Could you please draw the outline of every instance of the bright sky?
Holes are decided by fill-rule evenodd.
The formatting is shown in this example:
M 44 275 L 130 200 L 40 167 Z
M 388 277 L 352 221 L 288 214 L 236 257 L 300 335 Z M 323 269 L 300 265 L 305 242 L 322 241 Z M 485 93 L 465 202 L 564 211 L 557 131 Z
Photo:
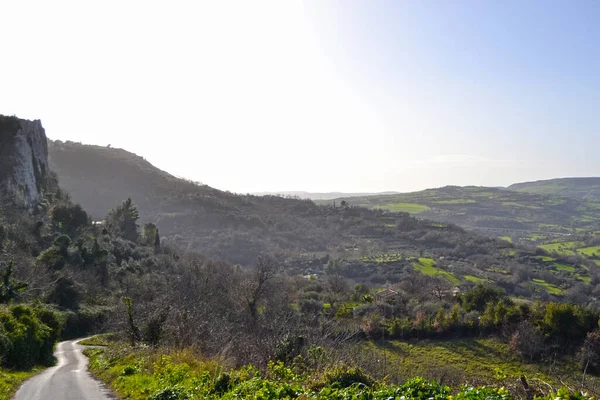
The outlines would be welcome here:
M 418 0 L 276 1 L 51 1 L 3 0 L 0 28 L 0 113 L 42 121 L 50 138 L 123 148 L 136 153 L 168 172 L 234 192 L 292 190 L 325 191 L 409 191 L 452 184 L 501 186 L 521 181 L 568 176 L 600 176 L 600 2 L 595 0 L 559 1 L 422 1 Z

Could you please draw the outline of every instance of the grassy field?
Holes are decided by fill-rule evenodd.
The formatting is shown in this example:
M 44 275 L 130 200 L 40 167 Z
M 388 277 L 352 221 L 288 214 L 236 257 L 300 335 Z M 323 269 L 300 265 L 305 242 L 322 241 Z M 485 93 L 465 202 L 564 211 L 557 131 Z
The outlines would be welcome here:
M 11 399 L 23 382 L 33 376 L 45 369 L 44 367 L 36 367 L 29 371 L 11 371 L 0 367 L 0 400 L 7 400 Z
M 532 279 L 532 282 L 537 285 L 545 289 L 548 293 L 552 294 L 559 295 L 563 292 L 561 289 L 555 285 L 548 283 L 545 281 L 541 279 Z
M 457 285 L 460 283 L 460 280 L 450 273 L 441 269 L 435 267 L 435 263 L 432 259 L 428 258 L 419 258 L 418 261 L 413 263 L 413 268 L 418 271 L 426 275 L 440 277 L 445 279 L 451 283 Z
M 570 255 L 574 255 L 575 253 L 573 249 L 576 247 L 577 243 L 572 241 L 566 242 L 558 242 L 540 245 L 539 247 L 549 252 L 555 252 L 561 255 L 569 256 Z
M 483 283 L 488 282 L 488 279 L 486 279 L 478 277 L 471 275 L 463 275 L 463 278 L 468 281 L 475 283 Z
M 576 199 L 511 191 L 487 187 L 464 187 L 448 186 L 443 188 L 423 190 L 419 192 L 344 198 L 350 205 L 396 212 L 406 212 L 439 222 L 453 223 L 484 234 L 494 236 L 510 237 L 517 243 L 528 244 L 537 243 L 564 235 L 586 231 L 599 230 L 600 222 L 597 217 L 597 211 L 600 207 L 600 200 Z M 316 201 L 317 204 L 329 205 L 332 201 Z
M 578 248 L 577 251 L 582 254 L 586 255 L 588 257 L 600 256 L 600 246 L 594 246 L 592 247 L 588 247 Z
M 575 362 L 567 362 L 559 360 L 554 366 L 542 364 L 534 364 L 526 363 L 516 357 L 507 344 L 491 338 L 480 339 L 446 340 L 442 341 L 432 340 L 412 341 L 408 342 L 398 341 L 386 342 L 383 346 L 379 343 L 368 343 L 367 348 L 377 354 L 380 360 L 385 359 L 388 364 L 389 374 L 399 371 L 407 376 L 422 376 L 429 379 L 440 379 L 463 381 L 468 380 L 477 384 L 496 384 L 509 381 L 514 381 L 523 375 L 530 381 L 540 380 L 550 384 L 560 386 L 562 381 L 572 384 L 581 380 L 581 374 Z
M 412 203 L 391 203 L 383 205 L 373 207 L 379 209 L 384 209 L 393 212 L 406 212 L 412 214 L 419 214 L 425 211 L 429 210 L 429 207 L 420 204 Z

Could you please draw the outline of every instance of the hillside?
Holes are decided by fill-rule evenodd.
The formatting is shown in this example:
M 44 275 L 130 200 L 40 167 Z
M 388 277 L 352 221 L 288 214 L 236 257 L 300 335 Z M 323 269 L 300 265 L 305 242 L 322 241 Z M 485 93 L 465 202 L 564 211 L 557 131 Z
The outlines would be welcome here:
M 271 196 L 239 195 L 176 178 L 156 168 L 142 158 L 125 150 L 72 143 L 49 142 L 50 167 L 58 176 L 61 186 L 96 219 L 103 219 L 109 210 L 130 197 L 138 207 L 143 222 L 155 222 L 165 243 L 174 243 L 184 248 L 199 251 L 208 256 L 242 264 L 252 263 L 260 253 L 282 254 L 288 256 L 306 255 L 310 257 L 343 256 L 356 251 L 362 255 L 403 249 L 412 251 L 425 250 L 434 252 L 438 249 L 453 249 L 459 241 L 471 241 L 471 236 L 458 228 L 433 226 L 428 222 L 419 222 L 406 215 L 386 213 L 381 210 L 372 211 L 362 208 L 316 206 L 312 201 Z M 435 231 L 442 231 L 436 239 L 423 242 L 418 239 Z M 411 228 L 402 230 L 396 229 L 400 225 Z
M 382 196 L 371 196 L 337 199 L 338 203 L 343 200 L 351 204 L 372 209 L 382 209 L 394 212 L 407 212 L 420 217 L 443 222 L 455 223 L 465 228 L 492 236 L 508 236 L 515 240 L 525 243 L 534 243 L 553 238 L 560 238 L 571 234 L 598 229 L 600 225 L 600 220 L 597 216 L 600 209 L 600 201 L 579 199 L 485 187 L 463 187 L 449 186 L 440 188 L 411 193 Z M 327 204 L 332 202 L 322 201 L 318 204 Z
M 321 200 L 331 200 L 339 198 L 360 197 L 368 196 L 385 195 L 398 194 L 398 192 L 388 191 L 390 192 L 366 193 L 354 193 L 332 192 L 317 192 L 295 191 L 279 191 L 277 192 L 258 192 L 253 194 L 258 196 L 273 195 L 292 197 L 297 197 L 302 199 Z
M 592 200 L 600 200 L 600 177 L 587 177 L 583 178 L 566 178 L 543 180 L 532 182 L 527 182 L 514 184 L 508 187 L 509 190 L 538 194 L 557 195 L 579 199 Z

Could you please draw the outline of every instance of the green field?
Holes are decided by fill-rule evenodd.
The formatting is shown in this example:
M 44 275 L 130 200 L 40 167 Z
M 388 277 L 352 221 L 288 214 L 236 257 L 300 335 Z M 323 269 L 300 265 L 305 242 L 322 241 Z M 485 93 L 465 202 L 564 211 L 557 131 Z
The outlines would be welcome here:
M 471 275 L 463 275 L 463 278 L 468 281 L 475 283 L 485 283 L 489 280 L 482 278 Z
M 381 209 L 393 212 L 406 212 L 439 222 L 456 224 L 489 236 L 511 237 L 515 244 L 524 244 L 539 243 L 561 235 L 598 230 L 600 226 L 600 220 L 597 216 L 600 208 L 600 200 L 574 199 L 512 191 L 497 188 L 472 186 L 466 187 L 448 186 L 440 188 L 408 193 L 364 196 L 344 198 L 349 204 L 373 209 Z M 330 205 L 332 201 L 316 200 L 317 204 Z
M 533 279 L 532 282 L 537 285 L 545 289 L 548 293 L 556 295 L 560 295 L 563 291 L 555 285 L 548 283 L 545 281 L 541 279 Z
M 390 341 L 383 345 L 372 343 L 365 345 L 368 350 L 378 354 L 380 360 L 386 360 L 389 371 L 381 372 L 388 374 L 402 374 L 406 376 L 423 376 L 430 379 L 439 379 L 444 376 L 446 379 L 459 381 L 465 378 L 485 384 L 498 384 L 499 379 L 513 380 L 525 375 L 529 379 L 539 379 L 546 382 L 559 383 L 556 378 L 549 375 L 546 368 L 541 365 L 524 363 L 511 352 L 509 346 L 496 339 L 489 339 L 473 339 L 442 341 L 428 340 L 404 342 L 400 341 Z M 577 367 L 574 363 L 561 365 L 562 370 L 569 376 L 568 372 L 575 371 Z
M 596 256 L 600 257 L 600 246 L 594 246 L 592 247 L 585 247 L 577 249 L 578 252 L 588 257 L 592 257 Z
M 439 277 L 446 279 L 449 282 L 456 285 L 460 283 L 460 280 L 450 273 L 441 269 L 435 267 L 435 263 L 432 259 L 428 258 L 419 258 L 418 261 L 413 263 L 413 268 L 418 271 L 425 275 Z
M 374 208 L 379 209 L 384 209 L 393 212 L 407 212 L 411 214 L 419 214 L 425 211 L 429 210 L 429 207 L 421 204 L 413 203 L 390 203 L 388 204 L 375 206 Z
M 561 255 L 565 255 L 567 256 L 575 254 L 574 250 L 572 249 L 576 247 L 576 242 L 570 241 L 568 242 L 559 242 L 547 244 L 537 246 L 549 252 L 555 252 Z

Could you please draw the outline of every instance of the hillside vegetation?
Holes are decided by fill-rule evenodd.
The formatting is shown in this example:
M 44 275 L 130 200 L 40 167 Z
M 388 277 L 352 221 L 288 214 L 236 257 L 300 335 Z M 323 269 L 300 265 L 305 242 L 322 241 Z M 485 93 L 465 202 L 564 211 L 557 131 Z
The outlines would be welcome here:
M 551 195 L 557 195 L 579 199 L 588 200 L 600 200 L 600 177 L 590 177 L 588 178 L 563 178 L 520 183 L 509 186 L 508 189 L 513 191 Z
M 536 243 L 552 238 L 556 239 L 572 234 L 598 229 L 600 225 L 598 214 L 600 210 L 600 201 L 594 198 L 582 199 L 485 187 L 463 187 L 450 186 L 441 188 L 402 194 L 335 199 L 338 204 L 343 200 L 353 205 L 396 212 L 407 212 L 422 218 L 460 225 L 466 229 L 473 230 L 491 236 L 508 236 L 520 243 Z M 332 204 L 334 201 L 319 201 L 318 204 Z
M 465 231 L 456 225 L 412 218 L 404 211 L 419 212 L 419 217 L 442 210 L 449 220 L 467 206 L 473 214 L 470 219 L 482 226 L 495 226 L 500 220 L 513 227 L 519 217 L 505 210 L 512 209 L 541 221 L 548 212 L 544 207 L 555 206 L 555 222 L 571 217 L 572 201 L 491 189 L 473 188 L 447 188 L 412 194 L 358 198 L 319 206 L 308 200 L 270 196 L 237 195 L 176 178 L 156 168 L 141 158 L 124 150 L 73 143 L 52 142 L 50 148 L 51 164 L 56 171 L 62 186 L 69 190 L 73 199 L 93 211 L 95 219 L 103 218 L 107 211 L 107 204 L 116 204 L 130 195 L 137 205 L 143 222 L 151 222 L 157 226 L 164 244 L 175 244 L 186 250 L 197 251 L 208 257 L 250 266 L 263 253 L 273 254 L 285 261 L 286 269 L 294 273 L 311 274 L 337 273 L 349 279 L 377 286 L 394 285 L 415 275 L 441 279 L 450 284 L 469 287 L 479 282 L 492 282 L 503 286 L 510 294 L 528 299 L 567 294 L 572 287 L 574 292 L 580 282 L 595 284 L 597 264 L 583 265 L 586 260 L 553 258 L 547 260 L 536 259 L 535 249 L 516 248 L 508 241 L 488 239 Z M 527 206 L 515 206 L 518 201 L 527 202 Z M 491 213 L 500 214 L 495 217 L 481 217 Z M 560 267 L 555 263 L 562 263 L 570 267 Z

